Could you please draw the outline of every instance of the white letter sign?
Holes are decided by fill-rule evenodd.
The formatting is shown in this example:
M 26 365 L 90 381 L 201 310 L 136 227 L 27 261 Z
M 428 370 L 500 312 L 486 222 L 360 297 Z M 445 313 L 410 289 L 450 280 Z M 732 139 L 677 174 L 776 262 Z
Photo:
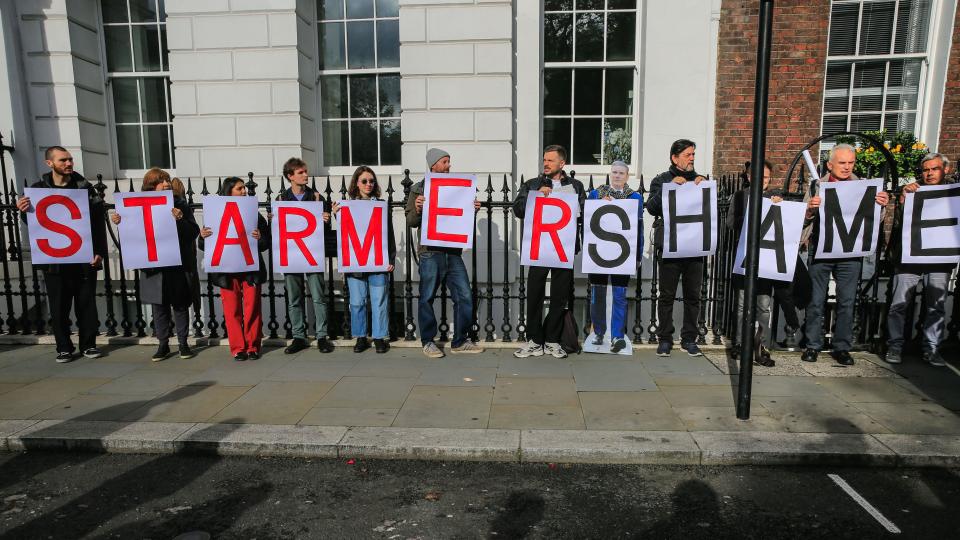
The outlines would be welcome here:
M 89 194 L 85 189 L 24 188 L 24 195 L 30 199 L 31 205 L 26 217 L 31 248 L 32 262 L 36 264 L 49 264 L 92 263 L 94 258 L 89 207 Z
M 323 271 L 325 252 L 324 239 L 323 202 L 316 202 L 273 201 L 272 206 L 272 245 L 274 269 L 282 273 L 315 273 Z
M 205 246 L 203 263 L 205 272 L 232 273 L 255 271 L 259 270 L 258 242 L 252 235 L 258 224 L 258 204 L 256 198 L 247 196 L 220 196 L 208 195 L 203 198 L 203 218 L 204 226 L 211 228 L 214 233 L 204 241 Z
M 792 281 L 795 271 L 806 209 L 806 203 L 785 201 L 774 205 L 767 197 L 762 199 L 759 262 L 758 277 L 780 281 Z M 749 214 L 744 220 L 737 247 L 733 273 L 744 275 Z
M 934 186 L 921 186 L 916 193 L 907 193 L 904 202 L 902 228 L 902 262 L 907 264 L 916 263 L 960 263 L 960 185 L 936 185 Z
M 564 193 L 556 193 L 546 196 L 538 191 L 531 191 L 527 197 L 521 251 L 521 265 L 557 268 L 573 268 L 577 233 L 577 219 L 579 215 L 579 199 L 576 194 Z
M 664 226 L 663 258 L 701 257 L 711 255 L 717 250 L 717 186 L 715 181 L 704 180 L 699 184 L 689 181 L 682 185 L 671 182 L 662 184 L 662 201 Z
M 468 249 L 472 247 L 475 227 L 474 217 L 475 213 L 474 204 L 476 196 L 476 176 L 466 175 L 427 173 L 424 182 L 424 199 L 422 218 L 422 224 L 420 228 L 420 244 L 426 246 L 454 247 Z
M 149 191 L 138 193 L 115 193 L 116 211 L 121 219 L 118 229 L 122 251 L 122 261 L 125 269 L 157 268 L 162 267 L 179 266 L 181 262 L 176 220 L 171 213 L 173 208 L 173 191 Z
M 595 200 L 585 201 L 583 254 L 581 260 L 581 272 L 587 274 L 591 273 L 604 274 L 635 275 L 637 271 L 637 253 L 639 222 L 639 201 L 635 199 L 619 199 L 611 201 Z
M 877 244 L 882 206 L 876 203 L 876 196 L 882 189 L 883 179 L 855 180 L 839 182 L 820 183 L 819 231 L 817 248 L 815 258 L 826 259 L 860 257 L 871 255 Z
M 385 272 L 389 265 L 387 220 L 390 218 L 386 201 L 360 200 L 345 200 L 340 202 L 340 209 L 338 215 L 339 228 L 338 233 L 338 264 L 340 273 Z

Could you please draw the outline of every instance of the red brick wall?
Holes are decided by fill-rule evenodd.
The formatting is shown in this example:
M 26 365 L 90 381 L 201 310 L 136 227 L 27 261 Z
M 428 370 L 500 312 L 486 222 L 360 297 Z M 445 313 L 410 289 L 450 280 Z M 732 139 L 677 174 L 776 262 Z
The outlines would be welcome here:
M 767 157 L 777 168 L 775 175 L 784 175 L 788 164 L 805 143 L 820 135 L 823 92 L 829 22 L 830 0 L 783 0 L 775 3 L 768 123 Z M 719 29 L 716 122 L 715 135 L 714 175 L 742 171 L 744 162 L 750 160 L 755 83 L 759 0 L 722 0 Z
M 955 162 L 960 156 L 960 10 L 957 10 L 950 53 L 941 122 L 940 135 L 938 150 Z

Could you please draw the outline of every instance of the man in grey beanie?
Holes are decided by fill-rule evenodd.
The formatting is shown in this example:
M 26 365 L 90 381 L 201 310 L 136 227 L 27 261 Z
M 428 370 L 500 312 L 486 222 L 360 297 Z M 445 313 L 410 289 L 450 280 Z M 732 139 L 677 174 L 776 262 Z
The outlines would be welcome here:
M 441 358 L 445 354 L 434 342 L 438 329 L 433 303 L 441 282 L 445 282 L 454 302 L 454 334 L 450 349 L 451 353 L 480 353 L 484 350 L 468 338 L 467 334 L 473 322 L 473 300 L 466 268 L 462 258 L 462 249 L 458 248 L 420 245 L 417 250 L 419 258 L 419 285 L 418 318 L 424 355 L 431 358 Z M 406 204 L 406 214 L 407 226 L 413 229 L 420 227 L 424 202 L 424 180 L 412 186 Z M 451 167 L 449 153 L 439 148 L 431 148 L 426 153 L 427 169 L 433 173 L 448 173 Z M 475 209 L 479 208 L 480 202 L 475 200 Z

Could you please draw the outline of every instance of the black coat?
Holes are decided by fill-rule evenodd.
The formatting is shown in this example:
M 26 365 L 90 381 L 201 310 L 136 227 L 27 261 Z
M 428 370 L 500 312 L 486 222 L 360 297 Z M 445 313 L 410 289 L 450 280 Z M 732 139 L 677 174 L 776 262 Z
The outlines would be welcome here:
M 209 282 L 221 288 L 228 288 L 233 278 L 239 278 L 250 284 L 258 285 L 267 281 L 267 270 L 262 257 L 258 252 L 259 266 L 259 270 L 257 271 L 242 273 L 208 273 L 207 277 Z M 270 226 L 266 219 L 258 212 L 258 221 L 257 228 L 260 232 L 260 238 L 257 245 L 259 253 L 268 250 L 271 246 L 272 242 Z M 200 237 L 198 240 L 198 246 L 200 250 L 204 250 L 204 238 Z
M 48 172 L 42 176 L 41 180 L 33 184 L 31 188 L 70 189 L 83 189 L 87 191 L 88 195 L 92 242 L 94 255 L 99 255 L 106 261 L 107 255 L 106 210 L 103 201 L 90 182 L 77 172 L 72 173 L 65 186 L 58 186 L 53 183 L 52 173 Z M 88 263 L 77 263 L 75 264 L 62 264 L 36 265 L 36 268 L 47 273 L 57 273 L 70 268 L 88 270 L 93 270 Z M 26 221 L 26 214 L 22 212 L 21 217 L 24 222 Z
M 183 217 L 176 222 L 176 226 L 181 259 L 181 266 L 157 268 L 149 268 L 141 270 L 140 287 L 141 298 L 142 302 L 152 304 L 170 304 L 174 299 L 164 297 L 165 281 L 167 285 L 166 290 L 171 290 L 169 281 L 185 279 L 186 290 L 189 294 L 189 303 L 197 307 L 200 303 L 200 283 L 197 265 L 196 249 L 200 228 L 187 201 L 181 198 L 174 198 L 174 206 L 183 212 Z

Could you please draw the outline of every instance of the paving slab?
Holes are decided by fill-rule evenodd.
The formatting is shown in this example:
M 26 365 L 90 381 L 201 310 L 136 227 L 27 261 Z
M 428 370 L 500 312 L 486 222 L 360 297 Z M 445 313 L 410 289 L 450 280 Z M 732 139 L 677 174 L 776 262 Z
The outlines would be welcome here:
M 81 393 L 106 383 L 109 379 L 96 379 L 51 378 L 44 379 L 0 395 L 0 419 L 27 419 L 55 405 L 76 397 Z
M 207 370 L 193 374 L 185 379 L 182 384 L 189 385 L 216 384 L 222 386 L 253 386 L 268 377 L 282 367 L 292 361 L 291 357 L 275 356 L 269 359 L 264 357 L 256 361 L 237 362 L 230 359 L 225 359 Z
M 347 427 L 331 427 L 298 425 L 226 424 L 199 423 L 192 427 L 177 438 L 177 442 L 187 451 L 198 451 L 213 452 L 220 455 L 247 455 L 336 458 L 338 444 L 347 431 Z
M 562 429 L 581 430 L 586 429 L 582 409 L 578 406 L 544 405 L 500 405 L 494 404 L 491 408 L 488 427 L 492 429 Z
M 834 397 L 755 397 L 751 404 L 761 406 L 782 423 L 787 431 L 802 433 L 888 433 L 889 429 L 852 405 Z
M 960 417 L 952 411 L 933 403 L 912 404 L 908 403 L 856 403 L 855 406 L 870 417 L 886 427 L 893 433 L 904 434 L 936 434 L 955 435 L 960 434 Z
M 818 377 L 817 382 L 848 403 L 920 403 L 928 401 L 923 395 L 913 392 L 889 378 L 850 378 Z
M 0 383 L 0 395 L 17 389 L 25 385 L 24 383 Z
M 41 449 L 69 450 L 74 449 L 114 452 L 153 453 L 172 453 L 178 449 L 175 439 L 195 424 L 191 423 L 145 422 L 114 422 L 80 421 L 43 420 L 7 438 L 9 449 L 19 451 Z
M 718 374 L 694 375 L 654 375 L 653 378 L 659 389 L 669 386 L 719 386 L 732 387 L 737 386 L 737 377 L 728 375 Z
M 371 428 L 357 427 L 348 429 L 339 446 L 339 454 L 341 458 L 349 457 L 373 459 L 413 459 L 436 460 L 492 461 L 519 461 L 520 430 L 415 428 Z
M 717 375 L 722 373 L 705 357 L 689 357 L 686 353 L 680 352 L 675 348 L 673 354 L 669 357 L 645 356 L 639 360 L 649 373 L 655 377 L 670 375 Z
M 950 435 L 916 435 L 894 434 L 879 434 L 874 437 L 897 454 L 899 465 L 907 467 L 960 467 L 960 436 Z
M 350 377 L 408 378 L 418 378 L 428 366 L 428 362 L 424 357 L 410 358 L 398 358 L 393 356 L 379 355 L 373 358 L 363 358 L 369 355 L 357 355 L 361 357 L 346 375 Z
M 481 367 L 465 365 L 449 365 L 443 364 L 424 369 L 418 379 L 418 385 L 445 386 L 493 387 L 496 382 L 497 372 L 497 367 Z
M 535 378 L 539 379 L 560 378 L 569 378 L 573 375 L 569 357 L 565 359 L 558 359 L 551 356 L 547 356 L 524 358 L 518 358 L 512 356 L 501 359 L 498 374 L 499 378 Z
M 195 386 L 182 386 L 171 392 L 147 402 L 142 406 L 127 414 L 124 419 L 130 421 L 167 422 L 203 422 L 207 421 L 228 405 L 245 393 L 250 387 L 210 385 L 197 385 Z
M 778 420 L 769 415 L 761 406 L 753 405 L 750 419 L 746 421 L 741 420 L 736 417 L 736 407 L 732 406 L 722 407 L 674 407 L 674 412 L 680 419 L 685 429 L 691 431 L 765 431 L 769 432 L 786 431 L 784 425 Z
M 493 387 L 464 387 L 422 386 L 418 385 L 413 388 L 392 425 L 396 427 L 424 427 L 481 429 L 487 427 L 493 393 Z
M 155 372 L 151 370 L 136 370 L 86 392 L 92 395 L 106 394 L 130 396 L 141 398 L 153 398 L 169 392 L 177 387 L 189 376 L 184 372 Z
M 418 379 L 412 378 L 366 377 L 343 377 L 316 405 L 318 407 L 351 408 L 400 409 Z
M 29 384 L 44 379 L 53 375 L 58 372 L 68 371 L 76 366 L 72 363 L 64 364 L 57 364 L 52 357 L 48 358 L 30 358 L 20 362 L 14 363 L 4 368 L 0 369 L 0 382 L 5 383 L 24 383 Z
M 820 383 L 820 379 L 805 374 L 805 376 L 759 376 L 753 378 L 752 395 L 760 397 L 786 397 L 790 396 L 814 398 L 820 396 L 834 396 L 831 390 Z
M 580 392 L 579 397 L 587 430 L 600 430 L 615 431 L 624 430 L 657 431 L 686 430 L 685 426 L 660 392 Z
M 734 387 L 712 386 L 687 387 L 671 386 L 660 389 L 664 396 L 673 407 L 722 407 L 735 406 L 736 402 Z
M 211 422 L 277 425 L 284 424 L 296 424 L 333 387 L 334 383 L 309 381 L 301 382 L 283 382 L 265 381 L 258 384 L 221 410 L 211 418 Z
M 556 406 L 579 407 L 579 401 L 574 382 L 571 378 L 552 378 L 498 377 L 494 393 L 493 405 L 539 405 Z
M 314 357 L 299 356 L 268 375 L 265 380 L 282 382 L 313 381 L 325 381 L 336 382 L 349 373 L 356 363 L 356 360 L 339 360 L 321 361 Z
M 893 466 L 897 460 L 896 454 L 873 437 L 867 434 L 730 432 L 692 432 L 692 436 L 702 452 L 702 465 L 804 465 L 808 464 L 853 466 L 868 465 Z
M 298 423 L 302 425 L 315 425 L 328 426 L 332 425 L 372 427 L 387 427 L 392 425 L 399 412 L 399 408 L 388 409 L 366 408 L 349 408 L 315 407 L 307 412 Z
M 960 386 L 960 378 L 954 377 L 944 377 L 935 380 L 925 379 L 892 379 L 895 383 L 936 403 L 948 409 L 955 411 L 960 411 L 960 394 L 957 390 Z
M 572 366 L 577 391 L 657 391 L 657 386 L 653 378 L 639 361 L 617 361 L 616 362 L 588 363 L 574 362 Z
M 149 397 L 139 399 L 135 396 L 108 394 L 82 394 L 36 414 L 31 418 L 40 419 L 115 421 L 123 420 L 133 411 L 141 407 L 149 401 Z
M 644 464 L 694 465 L 700 463 L 700 450 L 689 433 L 673 431 L 584 431 L 526 430 L 521 433 L 521 462 L 532 462 Z
M 105 359 L 97 361 L 93 361 L 86 359 L 76 360 L 71 364 L 70 369 L 64 370 L 55 370 L 51 373 L 51 377 L 58 378 L 117 378 L 127 374 L 140 368 L 141 366 L 137 364 L 128 362 L 109 362 Z

